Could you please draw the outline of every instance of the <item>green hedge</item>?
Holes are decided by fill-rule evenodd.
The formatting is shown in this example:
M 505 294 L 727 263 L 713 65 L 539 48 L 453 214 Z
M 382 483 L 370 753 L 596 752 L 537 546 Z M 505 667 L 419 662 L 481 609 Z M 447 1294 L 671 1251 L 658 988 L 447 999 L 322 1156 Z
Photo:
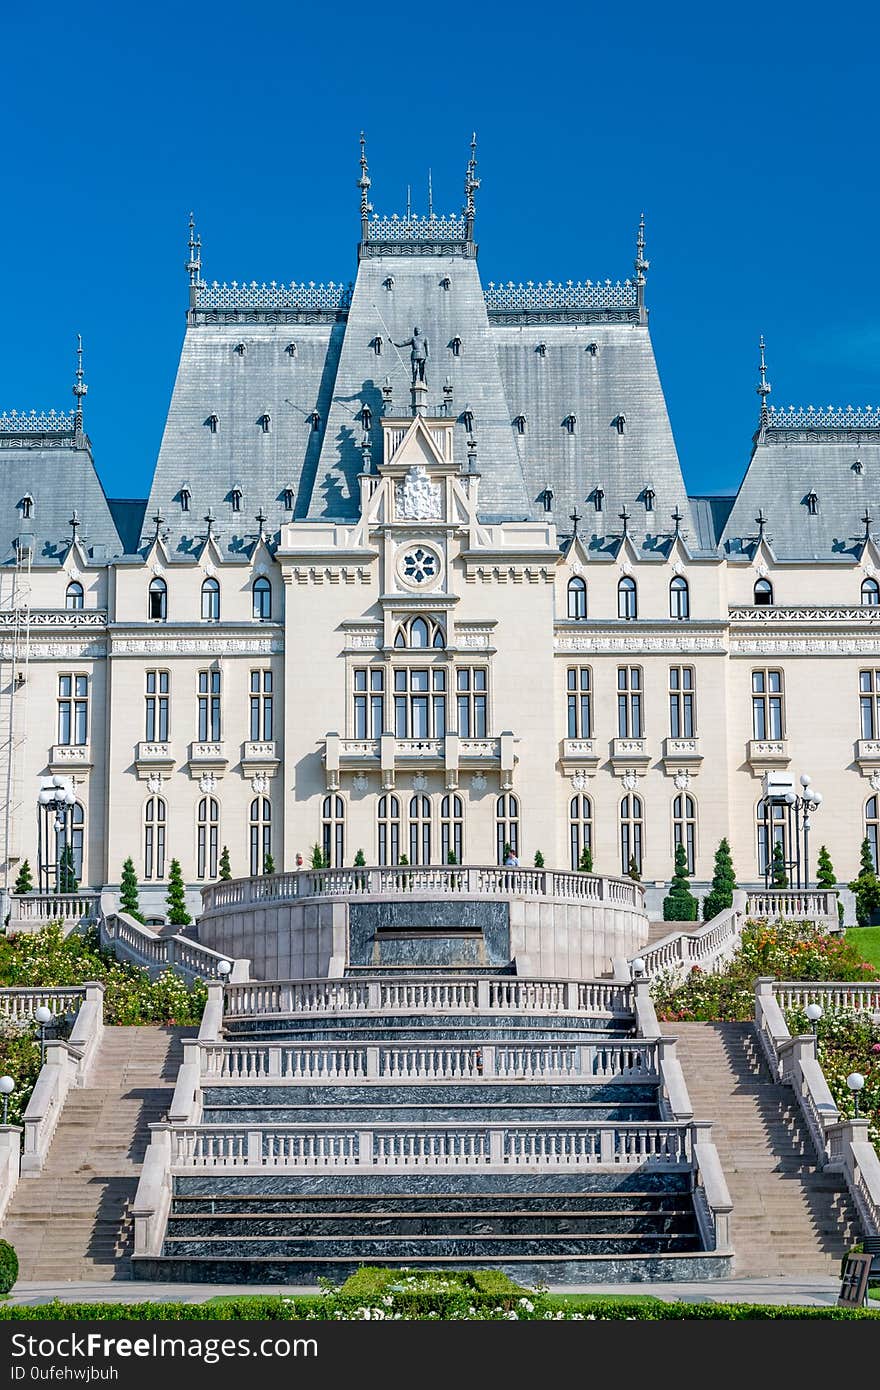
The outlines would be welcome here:
M 12 1288 L 18 1278 L 19 1264 L 16 1251 L 13 1246 L 5 1240 L 0 1240 L 0 1294 L 7 1294 Z

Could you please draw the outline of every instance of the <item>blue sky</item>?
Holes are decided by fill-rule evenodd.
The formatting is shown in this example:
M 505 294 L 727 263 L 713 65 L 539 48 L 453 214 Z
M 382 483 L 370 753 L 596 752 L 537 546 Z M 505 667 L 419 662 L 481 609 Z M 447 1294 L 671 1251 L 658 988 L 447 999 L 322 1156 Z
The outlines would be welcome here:
M 638 213 L 647 213 L 651 328 L 688 489 L 719 492 L 738 485 L 756 421 L 757 337 L 766 334 L 774 404 L 880 403 L 880 294 L 877 287 L 877 12 L 859 4 L 812 10 L 810 5 L 629 5 L 408 4 L 275 4 L 183 6 L 159 0 L 147 7 L 46 2 L 0 20 L 4 62 L 5 208 L 0 227 L 5 302 L 0 409 L 68 408 L 78 330 L 86 344 L 87 424 L 109 495 L 145 495 L 159 445 L 184 326 L 187 217 L 196 209 L 207 279 L 352 280 L 356 269 L 358 132 L 366 128 L 376 211 L 403 210 L 407 182 L 418 205 L 432 167 L 435 211 L 458 210 L 471 129 L 479 134 L 478 232 L 483 279 L 624 278 L 631 272 Z

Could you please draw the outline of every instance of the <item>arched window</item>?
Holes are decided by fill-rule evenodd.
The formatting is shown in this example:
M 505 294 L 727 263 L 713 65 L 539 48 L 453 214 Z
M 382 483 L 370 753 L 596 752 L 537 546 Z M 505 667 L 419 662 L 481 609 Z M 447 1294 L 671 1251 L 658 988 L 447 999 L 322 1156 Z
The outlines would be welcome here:
M 84 603 L 84 594 L 83 587 L 79 582 L 73 581 L 68 584 L 66 591 L 65 604 L 66 610 L 79 610 L 83 609 Z
M 576 576 L 569 580 L 567 588 L 567 614 L 570 619 L 585 619 L 587 615 L 587 594 L 586 583 L 583 578 Z
M 412 795 L 409 805 L 409 859 L 411 864 L 431 864 L 431 800 L 425 795 Z
M 344 863 L 344 826 L 345 806 L 342 796 L 335 794 L 325 796 L 322 805 L 322 846 L 325 865 L 329 867 L 342 867 Z
M 791 856 L 789 850 L 789 820 L 787 806 L 781 803 L 773 803 L 768 806 L 763 802 L 759 802 L 756 808 L 758 873 L 762 878 L 771 871 L 773 851 L 776 844 L 782 845 L 784 858 L 787 866 Z
M 592 801 L 587 795 L 576 795 L 569 802 L 569 829 L 571 868 L 575 871 L 579 868 L 584 849 L 592 850 Z
M 395 636 L 394 646 L 399 649 L 404 648 L 424 649 L 428 648 L 441 649 L 445 647 L 445 637 L 443 629 L 439 623 L 418 615 L 400 626 Z
M 675 847 L 682 843 L 686 849 L 688 875 L 693 875 L 695 870 L 696 811 L 694 799 L 686 794 L 679 794 L 673 800 L 673 842 Z
M 148 594 L 148 619 L 155 621 L 165 621 L 167 617 L 167 586 L 165 580 L 159 577 L 154 577 L 150 582 Z
M 166 804 L 163 798 L 154 796 L 147 799 L 144 815 L 144 880 L 160 880 L 164 878 L 165 870 L 166 828 Z
M 60 891 L 74 891 L 83 881 L 85 816 L 82 804 L 77 801 L 72 807 L 65 829 L 55 829 L 56 860 L 59 867 L 59 877 Z M 74 883 L 70 881 L 70 869 L 72 865 Z
M 670 583 L 670 616 L 674 619 L 686 619 L 690 617 L 689 606 L 689 587 L 686 579 L 681 576 L 675 576 Z
M 633 794 L 624 796 L 620 805 L 620 825 L 621 871 L 624 875 L 629 874 L 630 864 L 634 859 L 637 870 L 641 875 L 643 855 L 643 811 L 641 798 Z
M 765 578 L 761 578 L 756 581 L 754 588 L 754 605 L 759 606 L 772 606 L 773 602 L 773 588 L 771 582 Z
M 34 501 L 33 497 L 29 494 L 25 494 L 20 503 L 21 516 L 23 520 L 27 520 L 31 519 L 33 509 Z
M 861 586 L 861 604 L 869 606 L 876 606 L 880 605 L 880 586 L 875 578 L 868 577 L 863 582 Z
M 498 797 L 496 803 L 496 842 L 497 862 L 502 865 L 506 857 L 505 850 L 507 846 L 518 858 L 519 850 L 519 807 L 518 798 L 511 793 L 505 793 Z
M 875 869 L 880 865 L 880 799 L 875 795 L 867 800 L 865 808 L 865 834 L 868 840 Z
M 633 578 L 629 576 L 623 576 L 618 585 L 618 618 L 630 620 L 637 618 L 637 593 L 636 584 Z
M 219 803 L 215 797 L 204 797 L 198 802 L 197 823 L 197 877 L 201 879 L 207 877 L 214 879 L 217 875 L 219 827 Z
M 242 499 L 242 489 L 237 485 L 231 489 L 229 496 L 233 512 L 240 512 Z
M 213 576 L 204 580 L 201 591 L 201 614 L 202 620 L 214 622 L 218 622 L 220 618 L 220 588 L 219 583 Z
M 252 591 L 253 601 L 253 618 L 262 621 L 267 621 L 271 619 L 272 613 L 272 592 L 271 585 L 268 579 L 264 577 L 259 577 L 254 582 Z
M 399 863 L 400 845 L 400 808 L 398 796 L 390 794 L 384 794 L 379 798 L 377 814 L 378 840 L 378 863 L 385 866 Z
M 459 865 L 463 863 L 463 800 L 458 794 L 446 794 L 441 801 L 441 848 L 442 862 L 446 864 L 452 862 L 450 855 L 454 857 L 454 862 Z
M 250 836 L 250 874 L 255 877 L 263 872 L 267 856 L 271 854 L 271 803 L 267 797 L 254 797 L 250 804 L 249 832 Z

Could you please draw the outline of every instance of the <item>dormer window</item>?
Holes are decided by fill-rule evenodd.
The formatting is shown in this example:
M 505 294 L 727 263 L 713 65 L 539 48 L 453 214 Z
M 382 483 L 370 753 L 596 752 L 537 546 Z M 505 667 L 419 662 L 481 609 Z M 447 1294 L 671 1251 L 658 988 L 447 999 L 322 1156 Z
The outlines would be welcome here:
M 296 358 L 298 350 L 296 342 L 291 342 L 286 346 L 285 351 L 290 358 L 292 359 Z
M 644 489 L 643 496 L 646 512 L 653 512 L 655 499 L 656 494 L 652 486 L 649 485 Z
M 462 412 L 461 419 L 469 435 L 473 432 L 474 422 L 474 415 L 471 409 L 467 408 Z
M 242 499 L 242 490 L 240 486 L 236 484 L 230 491 L 229 498 L 233 512 L 240 512 Z
M 372 421 L 372 409 L 366 404 L 362 407 L 361 414 L 361 421 L 364 431 L 368 431 L 371 427 Z
M 20 503 L 21 516 L 23 520 L 31 520 L 34 503 L 33 497 L 29 494 L 25 494 Z
M 393 290 L 394 286 L 394 280 L 393 276 L 389 275 L 384 279 L 382 283 L 384 288 L 389 291 Z
M 267 411 L 258 418 L 258 423 L 263 433 L 270 433 L 271 417 Z
M 318 411 L 314 410 L 309 417 L 312 427 L 313 432 L 317 432 L 320 428 L 321 422 L 321 417 Z
M 574 434 L 577 422 L 577 418 L 574 413 L 569 413 L 562 422 L 568 433 L 572 435 Z
M 807 510 L 809 515 L 816 515 L 818 512 L 818 497 L 815 491 L 811 490 L 807 495 L 805 499 Z
M 612 422 L 616 429 L 619 435 L 624 435 L 626 423 L 626 418 L 623 412 L 619 412 Z
M 215 434 L 219 431 L 219 416 L 213 412 L 206 419 L 205 423 L 212 433 Z
M 536 347 L 536 352 L 542 357 L 546 357 L 547 345 L 545 342 L 539 342 Z
M 857 457 L 852 464 L 852 471 L 858 475 L 863 474 L 863 463 L 861 459 Z
M 451 286 L 451 280 L 449 276 L 444 276 L 439 283 L 441 288 L 448 291 Z
M 182 512 L 187 512 L 190 510 L 191 496 L 191 490 L 188 483 L 183 483 L 179 491 L 178 495 Z
M 605 492 L 601 486 L 597 486 L 594 490 L 593 495 L 593 499 L 596 512 L 599 513 L 603 512 Z
M 462 345 L 462 340 L 460 336 L 456 335 L 451 339 L 450 346 L 452 352 L 454 356 L 459 357 Z
M 540 496 L 545 512 L 551 511 L 553 502 L 554 494 L 551 488 L 547 485 L 540 495 Z
M 376 335 L 371 340 L 369 345 L 373 350 L 377 357 L 382 355 L 383 345 L 383 340 L 381 335 Z
M 234 351 L 238 356 L 243 357 L 247 351 L 247 346 L 244 342 L 240 342 L 235 346 Z
M 283 505 L 286 510 L 292 510 L 294 502 L 294 491 L 292 487 L 288 486 L 282 490 L 282 499 Z
M 585 350 L 592 356 L 595 357 L 598 351 L 598 345 L 596 342 L 592 342 L 587 345 Z
M 524 435 L 526 431 L 527 418 L 524 414 L 519 414 L 514 419 L 513 423 L 519 435 Z

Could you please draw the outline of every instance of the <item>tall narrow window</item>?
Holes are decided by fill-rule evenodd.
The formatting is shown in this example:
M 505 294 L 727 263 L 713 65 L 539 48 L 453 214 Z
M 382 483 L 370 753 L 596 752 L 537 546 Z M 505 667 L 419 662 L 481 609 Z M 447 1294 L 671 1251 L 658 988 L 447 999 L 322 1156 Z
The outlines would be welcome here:
M 634 620 L 637 616 L 637 592 L 635 580 L 628 576 L 623 576 L 619 582 L 618 587 L 618 618 L 626 620 Z
M 221 674 L 219 670 L 211 669 L 198 672 L 198 742 L 219 742 L 221 738 Z
M 273 674 L 271 670 L 251 670 L 250 675 L 250 741 L 270 741 L 274 740 L 273 703 Z
M 757 740 L 772 739 L 782 739 L 784 735 L 784 720 L 782 672 L 778 670 L 757 670 L 752 672 L 753 738 Z
M 618 712 L 618 737 L 639 738 L 643 736 L 643 718 L 641 669 L 637 667 L 619 667 L 618 672 L 618 690 L 617 694 Z
M 249 827 L 250 853 L 250 874 L 255 876 L 263 873 L 267 857 L 272 852 L 271 817 L 271 803 L 267 797 L 254 797 L 250 804 Z
M 409 858 L 411 864 L 428 865 L 431 861 L 431 800 L 425 795 L 415 795 L 410 798 L 409 809 Z
M 641 799 L 635 794 L 624 796 L 620 805 L 621 872 L 625 875 L 629 873 L 630 861 L 634 859 L 637 870 L 641 875 L 643 855 L 643 812 Z
M 880 865 L 880 801 L 875 794 L 867 800 L 865 808 L 865 835 L 868 840 L 875 869 Z
M 84 674 L 65 674 L 58 676 L 58 689 L 57 742 L 62 745 L 84 746 L 88 742 L 88 676 Z
M 198 804 L 197 823 L 197 877 L 203 879 L 207 877 L 213 879 L 217 877 L 219 826 L 219 803 L 215 797 L 202 797 Z
M 787 865 L 790 860 L 788 828 L 788 808 L 782 803 L 771 803 L 765 816 L 765 803 L 759 802 L 756 809 L 757 823 L 758 873 L 763 878 L 768 872 L 768 866 L 772 866 L 773 847 L 777 844 L 782 845 L 784 859 Z
M 77 801 L 71 809 L 69 824 L 69 837 L 65 845 L 70 851 L 76 883 L 81 885 L 83 877 L 85 840 L 84 836 L 85 824 L 85 815 L 83 805 Z M 63 869 L 62 857 L 65 848 L 64 831 L 56 830 L 56 859 Z
M 880 670 L 860 670 L 859 677 L 860 699 L 860 738 L 865 739 L 880 738 Z
M 395 865 L 399 862 L 400 852 L 400 806 L 398 796 L 391 794 L 383 794 L 379 799 L 377 811 L 378 846 L 378 863 L 383 866 Z
M 272 592 L 271 585 L 268 579 L 264 577 L 259 577 L 254 581 L 252 593 L 253 602 L 252 606 L 253 618 L 262 621 L 270 621 L 272 616 Z
M 587 667 L 574 667 L 567 670 L 567 738 L 572 739 L 590 738 L 591 734 L 591 669 Z
M 444 668 L 403 667 L 394 670 L 394 731 L 397 738 L 421 739 L 446 737 L 446 672 Z
M 167 617 L 167 586 L 163 578 L 155 577 L 150 582 L 148 594 L 148 619 L 152 621 L 165 621 Z
M 65 606 L 67 610 L 81 610 L 84 606 L 84 594 L 83 587 L 79 582 L 73 581 L 67 585 L 65 600 Z
M 144 880 L 162 880 L 165 874 L 166 826 L 166 802 L 160 797 L 154 796 L 147 799 L 144 815 Z
M 332 794 L 325 797 L 322 804 L 322 846 L 325 865 L 329 867 L 342 867 L 344 863 L 344 842 L 345 808 L 343 797 Z
M 686 579 L 681 576 L 677 576 L 670 582 L 670 617 L 681 620 L 689 618 L 690 614 L 689 599 L 689 587 Z
M 456 701 L 459 736 L 466 738 L 486 738 L 488 724 L 487 711 L 487 669 L 465 667 L 456 669 Z
M 585 619 L 587 615 L 587 595 L 586 582 L 578 575 L 568 581 L 567 592 L 568 601 L 567 608 L 567 616 L 571 619 Z
M 569 802 L 569 831 L 571 868 L 576 871 L 580 865 L 584 849 L 592 850 L 592 836 L 593 816 L 591 799 L 585 795 L 576 795 Z
M 164 743 L 169 739 L 170 674 L 166 671 L 156 670 L 147 670 L 145 678 L 145 740 L 151 743 L 155 742 Z
M 520 834 L 519 803 L 517 797 L 511 793 L 505 793 L 498 797 L 496 803 L 496 850 L 498 863 L 503 865 L 506 855 L 506 846 L 518 857 Z
M 218 622 L 220 618 L 220 587 L 218 582 L 214 577 L 209 577 L 203 582 L 201 592 L 201 616 L 204 621 Z
M 862 583 L 861 588 L 861 604 L 868 606 L 876 606 L 880 605 L 880 587 L 877 580 L 871 577 L 867 577 Z
M 771 582 L 765 578 L 761 578 L 754 584 L 754 604 L 758 606 L 772 606 L 773 602 L 773 590 Z
M 463 815 L 463 799 L 457 794 L 446 794 L 441 801 L 441 817 L 440 821 L 442 862 L 446 864 L 452 862 L 452 855 L 456 864 L 462 864 L 464 856 L 463 845 L 464 820 Z
M 231 503 L 232 511 L 237 513 L 241 511 L 242 491 L 237 485 L 231 489 L 229 496 Z
M 353 736 L 357 739 L 379 739 L 384 731 L 384 669 L 380 667 L 354 668 L 352 679 L 353 687 Z
M 687 858 L 687 873 L 692 876 L 695 871 L 696 813 L 694 799 L 686 794 L 679 794 L 673 800 L 673 846 L 684 845 Z
M 693 668 L 676 666 L 669 669 L 669 677 L 670 737 L 675 738 L 693 738 L 695 729 L 695 713 L 694 708 L 695 688 L 695 680 Z

